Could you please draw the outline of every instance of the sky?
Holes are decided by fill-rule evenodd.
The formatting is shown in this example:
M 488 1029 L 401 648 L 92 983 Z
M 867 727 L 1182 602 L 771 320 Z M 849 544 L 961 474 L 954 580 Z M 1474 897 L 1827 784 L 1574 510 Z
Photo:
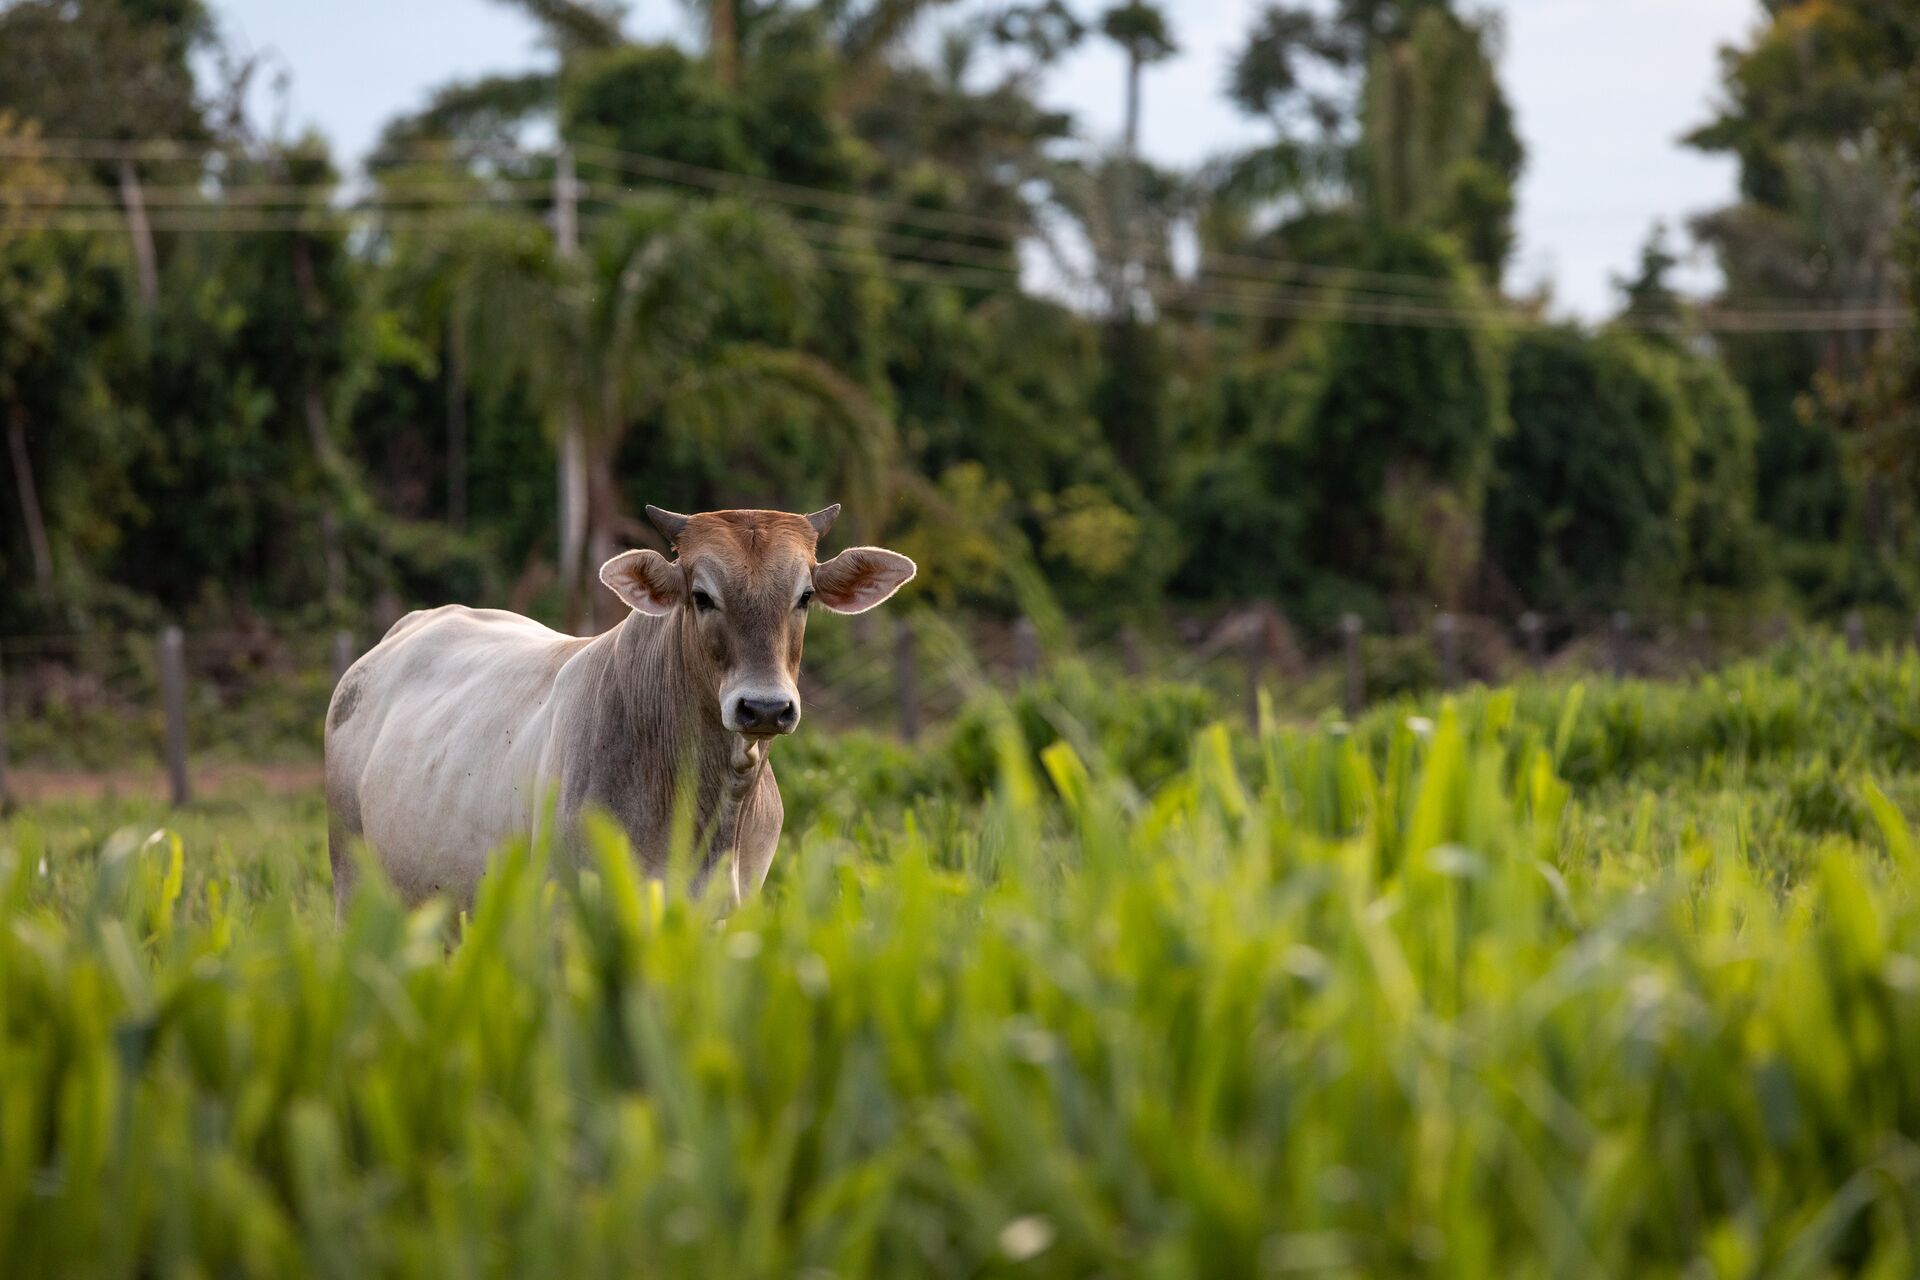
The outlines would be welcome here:
M 1617 300 L 1612 280 L 1631 271 L 1655 221 L 1682 229 L 1690 216 L 1730 201 L 1736 184 L 1733 162 L 1683 148 L 1679 137 L 1709 116 L 1717 94 L 1717 49 L 1745 38 L 1759 22 L 1758 0 L 1494 0 L 1505 30 L 1500 68 L 1529 156 L 1519 195 L 1520 242 L 1509 282 L 1523 291 L 1545 284 L 1561 309 L 1590 318 L 1605 313 Z M 225 32 L 238 49 L 261 56 L 269 72 L 284 76 L 285 94 L 261 95 L 273 122 L 290 131 L 316 125 L 350 161 L 363 155 L 387 118 L 420 105 L 432 88 L 449 80 L 550 62 L 530 21 L 496 0 L 213 0 Z M 1182 48 L 1178 56 L 1148 72 L 1141 146 L 1154 161 L 1183 168 L 1263 137 L 1258 126 L 1239 118 L 1220 92 L 1230 51 L 1250 24 L 1261 0 L 1164 0 Z M 1042 94 L 1049 105 L 1073 110 L 1091 139 L 1111 141 L 1120 127 L 1123 68 L 1119 54 L 1093 39 L 1053 70 Z M 628 25 L 638 35 L 683 32 L 685 9 L 675 0 L 643 0 Z M 1711 265 L 1695 258 L 1680 277 L 1697 288 L 1712 283 Z

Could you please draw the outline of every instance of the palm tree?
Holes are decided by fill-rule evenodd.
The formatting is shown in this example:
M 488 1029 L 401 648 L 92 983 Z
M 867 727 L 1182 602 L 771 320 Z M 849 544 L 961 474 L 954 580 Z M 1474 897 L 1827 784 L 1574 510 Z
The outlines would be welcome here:
M 1161 8 L 1147 0 L 1126 0 L 1103 13 L 1101 32 L 1120 47 L 1128 58 L 1118 221 L 1122 248 L 1123 286 L 1112 295 L 1122 323 L 1132 319 L 1136 254 L 1135 236 L 1139 199 L 1138 149 L 1141 108 L 1141 80 L 1144 66 L 1170 58 L 1178 49 Z
M 776 439 L 805 438 L 820 464 L 807 478 L 834 486 L 836 495 L 876 516 L 883 509 L 895 446 L 894 428 L 871 397 L 803 346 L 818 309 L 820 272 L 810 247 L 779 216 L 739 202 L 658 196 L 630 201 L 592 230 L 578 258 L 562 258 L 537 223 L 497 218 L 477 221 L 438 262 L 452 325 L 463 337 L 476 379 L 522 379 L 547 408 L 556 440 L 571 418 L 581 426 L 586 498 L 584 542 L 589 565 L 599 565 L 623 543 L 652 541 L 654 534 L 629 513 L 618 468 L 624 447 L 635 431 L 647 431 L 663 453 L 692 440 L 749 474 L 762 474 L 776 459 Z M 584 574 L 562 566 L 569 626 L 580 620 Z
M 1143 67 L 1168 59 L 1178 51 L 1166 18 L 1159 6 L 1147 0 L 1128 0 L 1104 12 L 1101 21 L 1101 32 L 1121 48 L 1128 60 L 1123 150 L 1128 161 L 1137 160 L 1141 99 L 1141 80 Z
M 768 440 L 798 421 L 829 471 L 823 478 L 865 511 L 878 514 L 896 445 L 892 425 L 868 394 L 803 347 L 805 336 L 817 318 L 821 276 L 813 251 L 780 216 L 736 201 L 693 202 L 673 197 L 655 197 L 632 203 L 606 224 L 589 247 L 589 274 L 595 286 L 584 310 L 584 372 L 590 385 L 588 421 L 588 549 L 593 564 L 613 554 L 619 542 L 648 536 L 625 510 L 616 467 L 624 441 L 636 429 L 651 430 L 661 448 L 690 439 L 750 470 L 769 457 Z

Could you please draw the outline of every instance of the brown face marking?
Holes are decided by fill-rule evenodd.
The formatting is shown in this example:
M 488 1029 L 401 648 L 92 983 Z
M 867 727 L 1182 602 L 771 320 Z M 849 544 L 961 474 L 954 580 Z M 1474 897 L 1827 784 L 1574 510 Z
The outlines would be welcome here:
M 732 510 L 692 515 L 675 543 L 689 595 L 700 582 L 712 581 L 720 607 L 708 615 L 693 610 L 705 642 L 703 648 L 716 668 L 716 678 L 738 668 L 780 669 L 790 681 L 796 678 L 802 654 L 806 612 L 793 608 L 814 567 L 817 535 L 805 516 L 767 510 Z

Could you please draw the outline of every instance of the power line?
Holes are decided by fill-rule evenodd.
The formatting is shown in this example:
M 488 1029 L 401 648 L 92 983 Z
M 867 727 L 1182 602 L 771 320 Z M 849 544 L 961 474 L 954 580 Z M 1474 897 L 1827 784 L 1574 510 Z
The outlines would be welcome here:
M 392 183 L 392 196 L 374 195 L 358 206 L 311 206 L 315 188 L 288 184 L 237 185 L 234 190 L 259 208 L 236 209 L 220 205 L 154 208 L 148 215 L 156 231 L 183 232 L 319 230 L 372 218 L 394 231 L 458 226 L 448 213 L 510 201 L 514 191 L 546 184 L 511 184 L 497 195 L 460 182 Z M 1158 309 L 1174 313 L 1452 327 L 1520 327 L 1543 322 L 1510 307 L 1425 303 L 1351 287 L 1291 289 L 1263 279 L 1254 293 L 1209 287 L 1207 275 L 1188 281 L 1157 267 Z M 988 246 L 953 242 L 936 235 L 910 235 L 795 217 L 788 224 L 817 247 L 838 255 L 837 268 L 861 274 L 892 274 L 899 280 L 1020 293 L 1018 265 Z M 1694 313 L 1694 323 L 1722 332 L 1805 332 L 1892 329 L 1909 323 L 1905 310 L 1888 306 L 1805 307 L 1746 310 L 1726 302 Z M 46 228 L 110 232 L 125 229 L 117 205 L 64 205 L 33 211 L 0 211 L 0 227 L 15 230 Z M 848 241 L 860 229 L 886 254 L 887 268 L 879 270 Z M 1628 327 L 1667 328 L 1673 322 L 1663 317 L 1627 317 L 1620 321 Z M 201 189 L 173 187 L 167 193 L 205 198 Z M 1345 278 L 1344 269 L 1325 268 L 1328 278 Z M 270 208 L 283 194 L 291 209 Z
M 872 221 L 881 220 L 918 226 L 928 231 L 997 238 L 1011 243 L 1038 237 L 1038 230 L 1032 223 L 962 211 L 936 210 L 891 199 L 800 184 L 586 143 L 570 145 L 571 150 L 597 165 L 656 181 Z M 1454 290 L 1453 282 L 1415 273 L 1395 273 L 1299 262 L 1258 253 L 1207 251 L 1206 262 L 1260 273 L 1250 281 L 1269 284 L 1274 275 L 1344 284 L 1363 279 L 1385 292 L 1403 285 L 1408 293 L 1446 296 Z M 139 157 L 123 145 L 73 139 L 18 145 L 23 153 L 38 148 L 43 154 L 111 158 Z M 142 145 L 155 153 L 176 158 L 191 157 L 190 143 L 153 141 Z M 433 154 L 443 154 L 448 144 L 417 139 L 406 146 Z M 6 150 L 6 140 L 0 140 L 0 154 Z
M 315 207 L 316 198 L 324 202 L 332 193 L 324 186 L 284 183 L 224 186 L 188 184 L 142 185 L 141 201 L 149 207 L 180 206 L 255 206 L 298 205 Z M 552 187 L 544 181 L 448 182 L 409 182 L 385 184 L 351 202 L 359 205 L 496 203 L 545 199 Z M 48 184 L 0 185 L 0 200 L 38 208 L 118 210 L 124 207 L 118 194 L 97 187 Z
M 934 234 L 903 236 L 893 231 L 874 232 L 900 251 L 988 269 L 1009 270 L 993 261 L 1000 251 L 977 243 L 979 237 L 997 237 L 1011 244 L 1039 237 L 1038 228 L 1028 223 L 969 212 L 935 210 L 880 197 L 830 190 L 592 144 L 578 144 L 572 149 L 606 167 L 658 181 L 823 212 L 836 212 L 869 222 L 885 220 L 919 226 Z M 1271 255 L 1203 248 L 1199 279 L 1182 281 L 1163 268 L 1164 275 L 1183 290 L 1204 289 L 1208 277 L 1229 284 L 1258 284 L 1271 291 L 1287 280 L 1321 284 L 1347 294 L 1372 294 L 1385 299 L 1404 294 L 1445 300 L 1457 296 L 1455 282 L 1438 277 L 1295 261 Z M 1905 313 L 1890 306 L 1848 302 L 1828 308 L 1803 299 L 1735 299 L 1717 301 L 1706 312 L 1718 327 L 1743 326 L 1750 331 L 1783 324 L 1799 331 L 1861 327 L 1893 327 Z M 0 139 L 0 153 L 90 158 L 194 158 L 219 150 L 210 144 L 184 140 L 113 141 Z M 977 241 L 937 249 L 919 242 L 956 232 L 971 235 Z M 418 139 L 406 145 L 418 152 L 442 155 L 452 144 Z M 544 190 L 543 182 L 507 183 L 507 190 Z M 415 189 L 437 185 L 456 191 L 462 185 L 415 182 L 400 184 Z M 1647 327 L 1659 327 L 1664 321 L 1648 320 Z M 1752 319 L 1739 318 L 1752 308 Z
M 1335 290 L 1300 290 L 1290 296 L 1270 290 L 1249 294 L 1194 288 L 1182 281 L 1163 280 L 1170 290 L 1154 302 L 1157 309 L 1170 314 L 1458 329 L 1539 327 L 1548 322 L 1511 307 L 1446 307 L 1407 301 L 1370 299 Z M 471 225 L 452 215 L 466 205 L 433 212 L 373 207 L 294 210 L 160 209 L 149 214 L 155 230 L 170 233 L 262 233 L 343 230 L 362 224 L 393 231 L 460 231 Z M 823 268 L 841 274 L 1026 296 L 1014 267 L 958 266 L 885 255 L 877 259 L 838 237 L 821 240 L 819 232 L 833 237 L 833 229 L 812 224 L 816 231 L 809 242 L 821 255 Z M 1747 312 L 1706 309 L 1691 319 L 1710 331 L 1751 333 L 1895 330 L 1911 322 L 1907 312 L 1893 308 Z M 126 223 L 116 212 L 87 210 L 18 215 L 0 211 L 0 230 L 69 230 L 78 232 L 121 233 Z M 1626 316 L 1616 322 L 1628 328 L 1663 329 L 1673 325 L 1667 318 Z M 587 214 L 596 223 L 616 215 L 608 211 Z

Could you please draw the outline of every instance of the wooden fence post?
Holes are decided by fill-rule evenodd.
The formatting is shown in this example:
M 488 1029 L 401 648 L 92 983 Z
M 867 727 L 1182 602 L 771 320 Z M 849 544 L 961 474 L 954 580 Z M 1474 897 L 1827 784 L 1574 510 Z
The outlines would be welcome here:
M 1357 614 L 1347 613 L 1342 616 L 1340 624 L 1345 662 L 1345 713 L 1350 719 L 1359 717 L 1365 705 L 1365 677 L 1362 646 L 1363 622 Z
M 1144 674 L 1145 664 L 1138 632 L 1129 624 L 1122 627 L 1119 634 L 1122 668 L 1127 678 L 1137 680 Z
M 354 639 L 351 631 L 341 627 L 333 633 L 331 654 L 333 679 L 336 687 L 356 659 Z
M 904 616 L 895 620 L 895 658 L 901 734 L 910 743 L 917 738 L 920 727 L 920 714 L 915 642 L 911 626 Z
M 1863 651 L 1866 645 L 1865 624 L 1863 615 L 1859 609 L 1848 611 L 1844 623 L 1845 642 L 1849 653 L 1857 654 Z
M 1256 616 L 1249 616 L 1247 632 L 1243 640 L 1243 660 L 1245 669 L 1246 705 L 1249 726 L 1257 732 L 1259 728 L 1259 700 L 1266 655 L 1266 631 L 1264 620 Z
M 1434 625 L 1442 687 L 1449 689 L 1456 687 L 1460 679 L 1460 671 L 1458 645 L 1458 632 L 1456 620 L 1450 612 L 1442 612 L 1436 619 Z
M 1624 678 L 1628 668 L 1627 646 L 1632 623 L 1631 616 L 1627 611 L 1621 610 L 1611 614 L 1609 633 L 1609 662 L 1612 675 L 1616 678 Z
M 1013 632 L 1017 678 L 1022 682 L 1032 680 L 1038 673 L 1040 665 L 1039 641 L 1036 627 L 1029 618 L 1023 616 L 1014 621 Z
M 1704 666 L 1711 666 L 1712 639 L 1708 616 L 1703 611 L 1695 610 L 1689 614 L 1688 624 L 1691 642 L 1697 659 Z
M 1523 643 L 1530 666 L 1536 670 L 1545 666 L 1544 631 L 1543 619 L 1536 612 L 1526 611 L 1519 617 L 1518 626 L 1523 638 Z
M 191 799 L 190 787 L 186 722 L 186 679 L 183 635 L 179 627 L 170 625 L 161 631 L 158 650 L 159 670 L 166 734 L 165 746 L 172 804 L 177 808 L 186 805 Z

